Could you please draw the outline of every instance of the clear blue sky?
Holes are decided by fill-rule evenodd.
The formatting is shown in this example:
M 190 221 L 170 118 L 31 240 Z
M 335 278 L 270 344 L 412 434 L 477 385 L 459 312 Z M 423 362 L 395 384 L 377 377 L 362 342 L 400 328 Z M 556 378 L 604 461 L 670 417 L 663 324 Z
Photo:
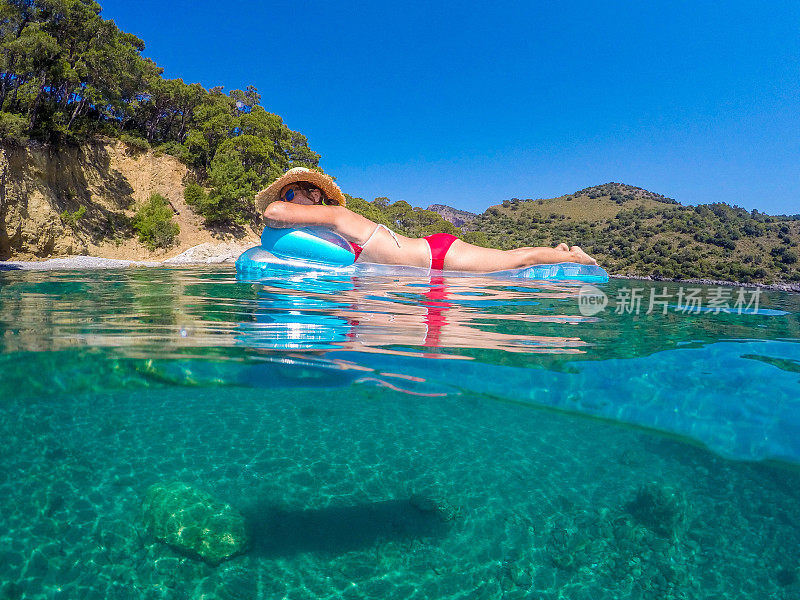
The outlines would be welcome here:
M 613 180 L 642 187 L 689 204 L 723 201 L 772 213 L 800 213 L 800 1 L 712 2 L 545 1 L 509 2 L 245 2 L 100 0 L 104 17 L 146 41 L 145 54 L 165 69 L 164 76 L 229 89 L 257 86 L 266 109 L 282 116 L 288 126 L 307 135 L 311 148 L 322 155 L 321 167 L 336 177 L 345 192 L 368 199 L 383 196 L 421 206 L 442 203 L 478 212 L 507 198 L 551 197 Z

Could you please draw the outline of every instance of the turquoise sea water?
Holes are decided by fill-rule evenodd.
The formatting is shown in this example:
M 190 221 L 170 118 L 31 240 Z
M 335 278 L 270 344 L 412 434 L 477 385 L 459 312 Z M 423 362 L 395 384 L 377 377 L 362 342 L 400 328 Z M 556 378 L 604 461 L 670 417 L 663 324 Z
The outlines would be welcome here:
M 160 598 L 193 599 L 416 598 L 599 599 L 624 598 L 796 598 L 800 596 L 800 296 L 770 291 L 737 299 L 738 289 L 616 280 L 597 287 L 609 298 L 605 310 L 591 315 L 580 302 L 581 286 L 506 282 L 482 278 L 386 278 L 237 281 L 231 267 L 209 269 L 138 269 L 85 272 L 0 271 L 0 598 Z M 142 504 L 150 485 L 177 481 L 208 493 L 243 515 L 251 542 L 244 552 L 215 565 L 166 544 L 145 526 Z M 686 311 L 692 293 L 702 303 Z

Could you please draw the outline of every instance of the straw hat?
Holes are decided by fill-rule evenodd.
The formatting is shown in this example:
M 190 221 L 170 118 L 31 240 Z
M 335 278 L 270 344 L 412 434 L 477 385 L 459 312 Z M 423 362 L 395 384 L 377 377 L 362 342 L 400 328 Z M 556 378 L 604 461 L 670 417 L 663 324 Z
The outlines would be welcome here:
M 279 199 L 282 188 L 292 183 L 303 182 L 308 182 L 320 188 L 326 197 L 341 206 L 345 206 L 346 200 L 340 189 L 330 176 L 320 172 L 302 167 L 296 167 L 289 170 L 266 188 L 258 193 L 255 198 L 258 211 L 263 212 L 267 205 Z

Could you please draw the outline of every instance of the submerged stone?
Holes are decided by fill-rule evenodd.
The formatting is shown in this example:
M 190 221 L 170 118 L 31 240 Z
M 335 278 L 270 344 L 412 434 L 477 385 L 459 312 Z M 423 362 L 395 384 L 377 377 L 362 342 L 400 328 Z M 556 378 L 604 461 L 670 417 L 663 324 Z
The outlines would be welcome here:
M 410 499 L 410 504 L 415 508 L 421 512 L 434 514 L 444 521 L 449 521 L 453 520 L 459 516 L 461 511 L 459 507 L 452 505 L 444 499 L 437 499 L 430 495 L 420 494 L 413 494 Z
M 667 537 L 675 537 L 683 533 L 688 524 L 690 508 L 685 495 L 682 491 L 653 483 L 639 487 L 637 491 L 635 498 L 626 504 L 625 508 L 637 521 L 657 534 Z
M 154 484 L 147 490 L 143 504 L 142 518 L 147 529 L 159 540 L 187 555 L 200 558 L 213 566 L 246 550 L 248 543 L 244 517 L 232 507 L 203 491 L 181 482 Z

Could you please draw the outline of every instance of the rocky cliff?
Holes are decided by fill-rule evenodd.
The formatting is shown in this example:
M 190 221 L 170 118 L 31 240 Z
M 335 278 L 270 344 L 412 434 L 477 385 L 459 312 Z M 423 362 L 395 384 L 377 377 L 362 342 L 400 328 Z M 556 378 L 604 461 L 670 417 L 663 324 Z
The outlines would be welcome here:
M 426 209 L 435 212 L 457 227 L 461 227 L 474 219 L 478 215 L 467 211 L 440 204 L 431 204 Z
M 85 254 L 109 258 L 136 259 L 163 259 L 205 242 L 237 242 L 247 245 L 258 244 L 258 236 L 252 229 L 212 230 L 204 227 L 201 219 L 185 204 L 182 191 L 194 174 L 175 157 L 137 151 L 114 139 L 100 139 L 79 146 L 63 146 L 57 148 L 31 142 L 22 146 L 0 142 L 0 259 L 26 259 Z M 158 193 L 169 200 L 181 229 L 178 244 L 170 249 L 151 252 L 138 242 L 129 225 L 137 206 L 145 201 L 153 193 Z

